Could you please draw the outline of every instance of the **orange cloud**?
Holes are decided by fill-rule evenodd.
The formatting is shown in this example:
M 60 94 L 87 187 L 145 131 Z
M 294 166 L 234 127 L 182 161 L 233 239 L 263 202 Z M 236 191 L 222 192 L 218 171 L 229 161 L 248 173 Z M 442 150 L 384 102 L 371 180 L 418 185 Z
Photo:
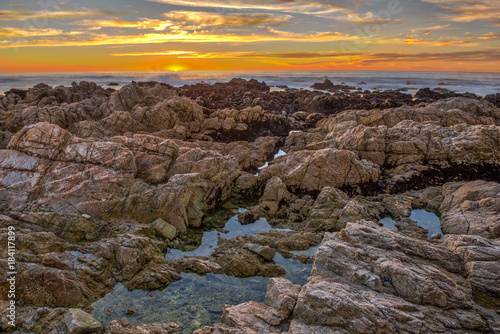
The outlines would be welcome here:
M 73 11 L 75 10 L 55 11 L 50 11 L 46 10 L 42 11 L 22 11 L 4 10 L 0 10 L 0 20 L 5 21 L 19 21 L 28 20 L 51 19 L 70 19 L 83 18 L 103 16 L 115 14 L 118 14 L 118 12 L 91 10 Z
M 165 17 L 171 20 L 178 21 L 184 21 L 200 25 L 201 27 L 206 26 L 228 26 L 232 27 L 237 26 L 251 26 L 267 24 L 272 23 L 270 24 L 282 25 L 292 19 L 292 16 L 288 15 L 279 15 L 267 13 L 255 13 L 233 14 L 226 14 L 192 11 L 172 11 L 164 14 Z
M 472 1 L 454 0 L 422 0 L 422 1 L 435 4 L 449 12 L 451 14 L 439 16 L 444 19 L 456 22 L 470 22 L 478 20 L 486 20 L 496 25 L 500 25 L 500 5 L 498 0 L 476 0 Z
M 428 27 L 416 28 L 411 30 L 412 33 L 414 33 L 418 31 L 425 31 L 436 30 L 440 30 L 445 29 L 450 27 L 449 23 L 448 25 L 441 25 Z
M 491 32 L 484 34 L 478 36 L 479 39 L 483 40 L 487 40 L 496 39 L 500 38 L 500 33 L 496 33 Z
M 361 24 L 379 24 L 391 22 L 401 23 L 404 19 L 399 19 L 391 20 L 387 18 L 382 18 L 371 12 L 361 13 L 355 10 L 350 9 L 340 4 L 323 1 L 287 0 L 254 0 L 250 1 L 244 0 L 201 0 L 197 1 L 193 0 L 146 0 L 149 1 L 163 3 L 181 6 L 218 8 L 233 9 L 245 9 L 275 11 L 297 14 L 303 14 Z M 350 1 L 349 4 L 356 6 L 367 2 L 363 1 Z
M 198 53 L 193 51 L 165 51 L 163 52 L 147 52 L 127 53 L 114 53 L 110 55 L 112 56 L 167 56 L 188 55 L 198 55 Z
M 116 45 L 149 44 L 172 42 L 197 43 L 208 43 L 233 42 L 248 43 L 272 41 L 328 42 L 346 40 L 358 40 L 357 36 L 344 35 L 338 32 L 320 32 L 313 34 L 305 34 L 280 31 L 269 28 L 266 34 L 237 35 L 235 34 L 216 34 L 212 33 L 179 31 L 170 33 L 151 33 L 140 35 L 110 36 L 105 34 L 96 34 L 81 36 L 81 39 L 56 39 L 19 40 L 12 42 L 6 41 L 2 44 L 0 44 L 0 48 L 5 47 L 54 46 L 73 46 L 96 45 Z
M 0 28 L 0 38 L 13 38 L 26 37 L 49 36 L 57 36 L 63 33 L 61 30 L 51 29 L 33 29 L 7 28 Z
M 157 31 L 161 31 L 173 25 L 173 21 L 164 21 L 156 19 L 141 18 L 140 21 L 129 21 L 116 17 L 111 19 L 93 20 L 85 20 L 74 23 L 77 25 L 83 26 L 100 27 L 125 28 L 148 29 L 152 29 Z
M 223 14 L 203 12 L 177 11 L 174 11 L 163 14 L 168 20 L 141 18 L 137 21 L 129 21 L 116 17 L 111 19 L 93 20 L 85 20 L 76 22 L 76 25 L 89 26 L 123 28 L 152 29 L 157 31 L 161 31 L 170 28 L 176 30 L 195 30 L 210 26 L 217 28 L 230 27 L 255 26 L 269 24 L 276 26 L 282 26 L 292 19 L 291 15 L 260 14 L 256 13 L 242 14 Z

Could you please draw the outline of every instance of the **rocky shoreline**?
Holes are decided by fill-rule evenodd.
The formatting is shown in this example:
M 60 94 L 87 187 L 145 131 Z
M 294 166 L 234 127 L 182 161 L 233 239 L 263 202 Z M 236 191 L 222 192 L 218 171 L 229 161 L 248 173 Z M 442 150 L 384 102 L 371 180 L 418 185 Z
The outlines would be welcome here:
M 500 94 L 479 97 L 468 94 L 443 93 L 422 89 L 415 96 L 399 91 L 349 91 L 328 81 L 315 87 L 329 92 L 285 89 L 273 92 L 263 81 L 236 79 L 224 84 L 200 84 L 178 88 L 154 82 L 132 83 L 117 91 L 84 81 L 66 88 L 39 84 L 27 91 L 11 90 L 0 98 L 0 244 L 7 245 L 9 225 L 16 228 L 17 327 L 8 325 L 7 271 L 2 269 L 0 285 L 1 331 L 23 333 L 238 333 L 500 333 Z M 270 276 L 264 301 L 224 306 L 220 324 L 204 323 L 198 319 L 176 324 L 167 318 L 152 323 L 132 324 L 126 316 L 103 324 L 94 318 L 92 305 L 120 284 L 130 290 L 157 291 L 182 278 L 181 273 L 222 274 L 237 277 Z M 165 259 L 168 250 L 194 248 L 201 243 L 200 230 L 220 230 L 218 246 L 208 255 Z M 224 223 L 235 214 L 243 225 L 265 217 L 274 230 L 224 239 Z M 313 264 L 308 282 L 301 287 L 282 277 L 287 271 L 275 262 L 277 256 Z M 428 238 L 425 229 L 409 217 L 413 209 L 423 209 L 438 214 L 444 238 Z M 397 231 L 386 228 L 379 221 L 386 216 L 395 220 Z M 319 245 L 316 256 L 295 254 Z M 2 252 L 0 261 L 6 269 L 8 253 Z M 273 158 L 280 149 L 287 154 Z M 191 307 L 204 308 L 193 300 Z

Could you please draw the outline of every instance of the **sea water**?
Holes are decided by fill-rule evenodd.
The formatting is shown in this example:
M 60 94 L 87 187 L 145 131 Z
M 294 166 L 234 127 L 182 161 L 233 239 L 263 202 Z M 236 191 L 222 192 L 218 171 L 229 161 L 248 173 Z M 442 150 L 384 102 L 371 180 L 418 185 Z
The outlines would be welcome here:
M 415 93 L 418 89 L 428 87 L 432 89 L 438 87 L 446 88 L 459 93 L 469 92 L 481 95 L 496 93 L 500 93 L 500 73 L 434 72 L 374 71 L 198 71 L 164 72 L 152 71 L 150 72 L 75 72 L 53 73 L 12 73 L 0 74 L 0 92 L 4 92 L 12 88 L 27 89 L 41 82 L 55 87 L 59 85 L 70 86 L 72 82 L 78 82 L 83 81 L 94 82 L 106 88 L 111 83 L 119 84 L 111 88 L 119 88 L 134 81 L 156 81 L 170 84 L 177 87 L 203 82 L 212 84 L 216 82 L 227 82 L 236 77 L 247 79 L 254 78 L 273 86 L 285 85 L 291 88 L 308 89 L 312 84 L 323 81 L 327 78 L 336 84 L 344 83 L 348 85 L 370 90 L 377 88 L 381 90 L 404 88 L 409 88 L 408 93 Z M 447 86 L 440 86 L 439 83 L 445 83 Z

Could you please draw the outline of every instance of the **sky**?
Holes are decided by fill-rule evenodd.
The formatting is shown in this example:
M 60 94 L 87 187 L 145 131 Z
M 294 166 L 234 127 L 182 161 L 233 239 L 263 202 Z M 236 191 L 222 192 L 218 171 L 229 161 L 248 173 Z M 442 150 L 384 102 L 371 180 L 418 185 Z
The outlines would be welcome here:
M 500 72 L 500 0 L 321 0 L 311 1 L 289 0 L 29 0 L 0 0 L 0 73 L 42 72 L 121 71 L 281 70 L 358 70 Z

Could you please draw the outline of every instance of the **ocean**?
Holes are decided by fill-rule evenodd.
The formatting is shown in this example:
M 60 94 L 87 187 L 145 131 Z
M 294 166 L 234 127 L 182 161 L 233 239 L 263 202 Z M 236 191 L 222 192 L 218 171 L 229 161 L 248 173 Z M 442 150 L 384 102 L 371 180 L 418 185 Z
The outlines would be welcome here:
M 41 82 L 55 87 L 59 85 L 69 86 L 73 82 L 87 81 L 96 83 L 104 87 L 118 88 L 133 81 L 155 81 L 167 83 L 174 86 L 203 82 L 208 83 L 225 82 L 237 77 L 247 79 L 254 78 L 273 86 L 285 85 L 291 88 L 308 89 L 313 83 L 322 82 L 327 78 L 335 84 L 345 83 L 345 84 L 370 90 L 378 89 L 382 90 L 402 88 L 408 88 L 410 93 L 415 93 L 418 89 L 428 87 L 432 89 L 438 87 L 445 88 L 460 93 L 470 92 L 483 96 L 487 94 L 500 93 L 500 73 L 437 72 L 369 71 L 196 71 L 164 72 L 153 71 L 149 72 L 82 72 L 74 73 L 70 72 L 58 73 L 14 73 L 0 74 L 0 92 L 5 92 L 12 88 L 27 89 Z M 107 86 L 111 83 L 117 83 L 118 86 Z M 438 85 L 442 83 L 447 85 Z

